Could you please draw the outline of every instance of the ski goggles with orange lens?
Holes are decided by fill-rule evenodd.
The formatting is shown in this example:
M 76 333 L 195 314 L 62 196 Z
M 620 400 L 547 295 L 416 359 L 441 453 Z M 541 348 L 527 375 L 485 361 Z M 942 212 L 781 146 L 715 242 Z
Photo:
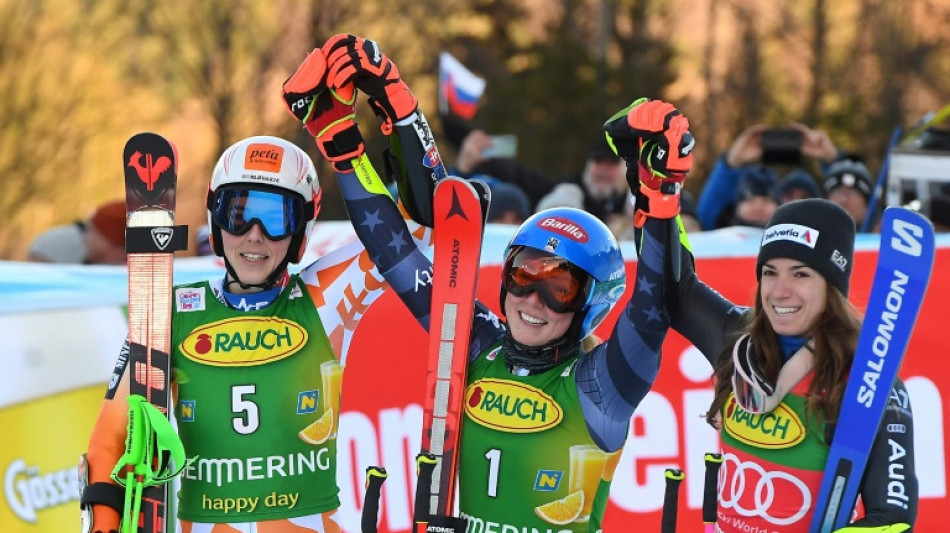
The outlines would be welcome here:
M 754 352 L 750 335 L 744 335 L 735 343 L 732 353 L 734 368 L 732 383 L 736 401 L 743 410 L 753 414 L 762 414 L 773 411 L 790 391 L 814 368 L 814 354 L 808 344 L 799 349 L 782 367 L 777 380 L 773 381 L 762 375 L 754 359 Z
M 258 224 L 265 235 L 271 240 L 278 241 L 297 233 L 304 224 L 304 207 L 302 199 L 287 195 L 269 191 L 228 188 L 216 192 L 211 210 L 213 222 L 232 235 L 242 235 L 248 232 L 254 224 Z
M 506 290 L 514 296 L 523 297 L 536 291 L 547 307 L 557 313 L 575 312 L 583 308 L 589 297 L 591 282 L 589 274 L 562 258 L 530 248 L 525 247 L 513 253 L 505 266 L 503 280 Z

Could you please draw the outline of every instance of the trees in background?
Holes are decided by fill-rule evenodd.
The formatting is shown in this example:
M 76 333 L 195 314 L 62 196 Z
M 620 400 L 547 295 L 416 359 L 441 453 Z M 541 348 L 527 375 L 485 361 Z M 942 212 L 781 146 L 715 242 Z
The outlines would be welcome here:
M 605 117 L 639 95 L 674 100 L 690 117 L 701 148 L 690 188 L 699 189 L 706 170 L 740 130 L 757 121 L 779 125 L 795 119 L 828 131 L 840 146 L 864 154 L 875 167 L 895 126 L 911 124 L 927 111 L 943 105 L 950 91 L 950 6 L 938 0 L 814 0 L 802 2 L 606 0 L 210 0 L 204 2 L 127 0 L 9 0 L 0 4 L 0 210 L 8 215 L 0 230 L 0 257 L 22 259 L 30 239 L 48 226 L 84 217 L 96 204 L 122 195 L 120 149 L 131 134 L 152 129 L 173 138 L 181 154 L 179 220 L 193 225 L 204 223 L 203 191 L 216 156 L 236 139 L 256 133 L 283 135 L 301 144 L 319 161 L 307 135 L 288 116 L 278 95 L 280 85 L 312 47 L 341 30 L 372 37 L 395 59 L 439 134 L 436 112 L 437 56 L 445 48 L 489 81 L 486 96 L 474 124 L 495 133 L 517 133 L 521 160 L 558 176 L 577 172 Z M 322 217 L 345 217 L 329 168 L 320 164 L 325 204 Z M 372 153 L 385 147 L 376 118 L 362 105 L 358 117 Z M 443 141 L 444 156 L 451 160 L 452 152 Z

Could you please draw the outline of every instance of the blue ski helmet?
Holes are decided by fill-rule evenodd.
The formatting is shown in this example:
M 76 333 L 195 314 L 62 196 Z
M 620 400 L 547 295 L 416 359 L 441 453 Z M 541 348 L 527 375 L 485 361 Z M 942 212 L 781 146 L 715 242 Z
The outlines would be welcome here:
M 624 261 L 617 242 L 611 231 L 602 221 L 585 211 L 576 208 L 560 207 L 541 211 L 528 218 L 519 228 L 505 249 L 503 265 L 507 265 L 512 254 L 523 247 L 533 248 L 562 258 L 589 274 L 592 282 L 589 295 L 585 304 L 577 313 L 582 320 L 578 340 L 584 339 L 596 329 L 623 294 L 626 276 Z M 500 294 L 502 315 L 504 313 L 505 287 L 503 282 Z

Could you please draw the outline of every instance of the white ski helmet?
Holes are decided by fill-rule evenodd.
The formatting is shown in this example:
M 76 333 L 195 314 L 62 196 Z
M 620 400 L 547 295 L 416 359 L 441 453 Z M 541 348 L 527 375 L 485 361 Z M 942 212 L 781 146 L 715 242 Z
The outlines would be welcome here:
M 208 222 L 211 229 L 211 242 L 215 254 L 224 258 L 224 251 L 221 237 L 222 217 L 215 217 L 216 210 L 227 209 L 226 191 L 259 191 L 278 194 L 288 199 L 288 212 L 294 216 L 285 219 L 282 236 L 291 235 L 292 239 L 284 265 L 288 262 L 296 263 L 300 261 L 306 248 L 306 242 L 320 208 L 321 189 L 313 162 L 303 150 L 291 142 L 272 136 L 255 136 L 241 140 L 226 149 L 217 162 L 214 168 L 207 196 Z M 256 221 L 270 238 L 276 237 L 266 220 L 250 218 L 245 225 L 249 228 Z M 232 233 L 244 233 L 233 228 L 225 228 Z

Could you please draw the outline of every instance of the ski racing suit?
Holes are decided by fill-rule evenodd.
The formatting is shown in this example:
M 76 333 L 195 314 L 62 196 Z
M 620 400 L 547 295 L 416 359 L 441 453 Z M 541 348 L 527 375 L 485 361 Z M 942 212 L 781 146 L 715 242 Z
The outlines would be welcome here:
M 669 321 L 663 312 L 658 291 L 635 291 L 608 339 L 587 353 L 581 353 L 544 372 L 523 376 L 510 372 L 500 351 L 506 325 L 482 303 L 476 302 L 470 340 L 466 398 L 492 392 L 497 394 L 517 389 L 537 402 L 531 416 L 559 416 L 538 422 L 528 433 L 505 430 L 502 424 L 486 424 L 469 402 L 462 422 L 459 470 L 459 510 L 468 522 L 467 533 L 484 533 L 490 531 L 599 532 L 611 481 L 635 409 L 651 387 L 658 370 L 660 350 Z M 416 281 L 431 279 L 431 262 L 409 239 L 410 233 L 395 203 L 385 190 L 365 154 L 355 163 L 354 172 L 337 173 L 346 206 L 355 230 L 385 278 L 421 325 L 428 330 L 432 285 Z M 542 519 L 535 507 L 563 498 L 583 485 L 585 502 L 577 519 L 560 525 Z M 418 113 L 396 125 L 392 145 L 404 151 L 402 161 L 417 161 L 421 171 L 444 173 L 443 169 L 422 168 L 424 151 L 411 121 L 425 119 Z M 650 257 L 640 257 L 636 275 L 651 283 L 660 281 L 662 266 Z M 416 130 L 428 131 L 427 125 Z
M 743 411 L 732 395 L 720 414 L 723 463 L 720 475 L 717 530 L 723 532 L 806 533 L 809 527 L 834 432 L 834 424 L 821 424 L 804 413 L 804 397 L 812 377 L 810 373 L 783 400 L 773 412 L 757 415 Z M 882 421 L 875 438 L 861 485 L 859 502 L 852 523 L 840 532 L 903 532 L 913 525 L 917 512 L 918 486 L 914 468 L 913 419 L 909 398 L 904 384 L 898 379 L 894 383 Z M 671 301 L 670 313 L 673 327 L 703 352 L 713 367 L 722 352 L 736 341 L 742 318 L 751 309 L 734 305 L 697 278 L 689 252 L 682 252 L 681 279 Z M 662 243 L 651 239 L 644 239 L 643 254 Z
M 216 533 L 220 531 L 293 531 L 340 532 L 334 515 L 340 504 L 336 475 L 336 429 L 338 425 L 342 372 L 356 325 L 368 306 L 383 292 L 385 284 L 360 242 L 354 241 L 316 260 L 298 274 L 286 275 L 276 289 L 252 294 L 225 294 L 224 279 L 174 287 L 172 326 L 172 386 L 178 430 L 186 452 L 193 461 L 182 473 L 178 511 L 179 531 L 186 533 Z M 109 474 L 124 450 L 127 420 L 128 342 L 119 358 L 89 444 L 90 483 L 110 481 Z M 95 505 L 95 530 L 107 531 L 118 526 L 118 516 L 105 505 Z

